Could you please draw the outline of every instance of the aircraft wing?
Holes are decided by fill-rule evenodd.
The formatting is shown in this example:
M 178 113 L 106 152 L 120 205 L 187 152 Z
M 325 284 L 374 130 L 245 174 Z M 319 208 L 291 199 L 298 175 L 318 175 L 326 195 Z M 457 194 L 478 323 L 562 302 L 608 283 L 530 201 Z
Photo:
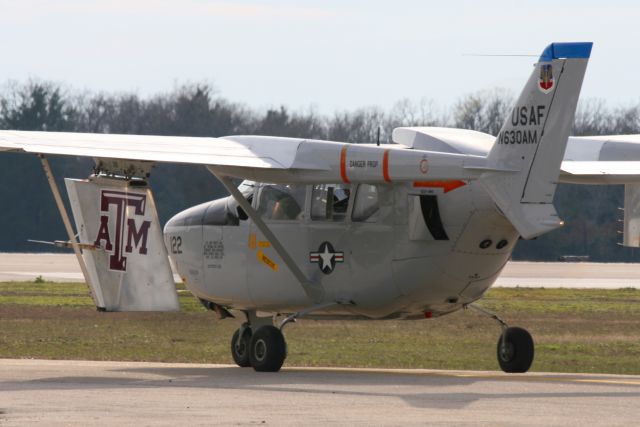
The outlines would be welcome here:
M 251 137 L 214 138 L 105 134 L 50 132 L 8 131 L 2 130 L 0 134 L 0 151 L 17 151 L 42 154 L 85 156 L 97 158 L 122 159 L 141 161 L 182 163 L 276 169 L 285 169 L 291 167 L 302 139 L 287 138 Z M 270 144 L 270 139 L 278 140 L 278 144 Z
M 168 162 L 205 165 L 223 175 L 268 182 L 378 182 L 475 179 L 479 173 L 472 168 L 484 162 L 484 156 L 416 149 L 397 144 L 377 146 L 373 144 L 351 144 L 328 141 L 264 136 L 230 136 L 222 138 L 155 136 L 107 134 L 13 131 L 0 131 L 0 151 L 14 151 L 41 154 L 84 156 L 100 159 L 118 160 L 138 162 Z
M 560 181 L 569 183 L 590 184 L 620 184 L 640 182 L 640 135 L 614 135 L 612 136 L 584 137 L 570 137 L 568 143 L 561 169 Z
M 119 159 L 136 161 L 196 164 L 219 167 L 235 176 L 279 180 L 293 178 L 282 173 L 292 169 L 312 172 L 312 176 L 326 178 L 339 174 L 341 180 L 363 170 L 355 166 L 365 161 L 384 166 L 391 156 L 392 162 L 388 165 L 387 178 L 391 178 L 395 168 L 397 178 L 402 180 L 474 178 L 463 173 L 433 174 L 441 162 L 443 167 L 462 166 L 482 162 L 482 152 L 466 155 L 443 152 L 432 146 L 406 146 L 402 144 L 380 147 L 361 145 L 349 146 L 348 153 L 342 152 L 345 144 L 326 141 L 260 136 L 232 136 L 221 138 L 79 133 L 18 131 L 0 130 L 0 150 L 44 154 L 82 156 L 105 159 Z M 619 184 L 640 182 L 640 135 L 614 135 L 593 137 L 570 137 L 567 146 L 559 178 L 561 182 L 588 184 Z M 415 168 L 416 162 L 406 157 L 428 158 L 431 170 L 426 175 L 411 173 L 412 177 L 401 176 L 407 167 Z M 381 167 L 379 172 L 371 171 L 382 178 L 386 177 Z M 390 156 L 383 154 L 391 148 L 394 154 Z M 400 163 L 392 164 L 399 157 L 403 158 Z M 305 180 L 302 175 L 293 180 Z

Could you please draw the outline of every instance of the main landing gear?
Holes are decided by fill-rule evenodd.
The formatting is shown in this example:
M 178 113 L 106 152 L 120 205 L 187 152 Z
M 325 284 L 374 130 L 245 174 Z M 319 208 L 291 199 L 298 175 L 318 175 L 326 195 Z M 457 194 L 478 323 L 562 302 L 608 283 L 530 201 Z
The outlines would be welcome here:
M 532 364 L 534 357 L 534 342 L 529 332 L 523 328 L 515 327 L 510 327 L 501 319 L 496 314 L 472 304 L 466 306 L 476 311 L 497 321 L 502 326 L 502 333 L 497 344 L 497 358 L 501 369 L 507 373 L 523 373 L 528 371 Z
M 258 322 L 244 323 L 234 334 L 231 341 L 231 350 L 232 356 L 236 364 L 241 367 L 247 367 L 252 366 L 256 371 L 265 372 L 275 372 L 279 371 L 283 364 L 287 354 L 286 343 L 283 335 L 280 329 L 270 324 L 259 324 Z M 251 326 L 255 324 L 255 330 Z
M 236 364 L 241 367 L 252 366 L 256 371 L 267 372 L 276 372 L 280 370 L 287 356 L 287 346 L 282 331 L 287 324 L 295 322 L 297 318 L 304 316 L 315 311 L 342 304 L 351 304 L 351 302 L 329 302 L 312 306 L 292 314 L 283 319 L 278 327 L 273 326 L 271 318 L 265 318 L 257 317 L 254 310 L 245 312 L 247 320 L 234 334 L 231 341 L 231 353 Z
M 247 367 L 251 366 L 249 357 L 249 353 L 251 338 L 251 328 L 246 322 L 233 334 L 231 342 L 231 351 L 234 362 L 241 367 Z

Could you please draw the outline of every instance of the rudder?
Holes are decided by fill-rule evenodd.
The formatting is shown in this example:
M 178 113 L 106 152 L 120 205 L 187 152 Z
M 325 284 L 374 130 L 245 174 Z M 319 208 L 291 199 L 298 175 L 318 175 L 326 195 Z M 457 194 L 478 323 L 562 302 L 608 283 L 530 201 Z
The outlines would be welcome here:
M 92 245 L 93 249 L 83 249 L 83 258 L 87 268 L 87 280 L 98 308 L 105 311 L 178 311 L 179 305 L 175 285 L 162 235 L 155 205 L 150 187 L 145 186 L 132 186 L 127 180 L 93 176 L 86 180 L 66 179 L 65 181 L 80 241 Z

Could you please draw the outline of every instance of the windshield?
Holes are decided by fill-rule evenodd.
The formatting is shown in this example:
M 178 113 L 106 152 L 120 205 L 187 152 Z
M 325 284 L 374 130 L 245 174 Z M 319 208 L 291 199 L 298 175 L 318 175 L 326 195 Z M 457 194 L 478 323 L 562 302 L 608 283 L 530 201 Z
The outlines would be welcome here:
M 305 196 L 305 186 L 299 185 L 277 185 L 269 184 L 261 188 L 257 212 L 263 219 L 280 220 L 296 220 L 302 218 Z

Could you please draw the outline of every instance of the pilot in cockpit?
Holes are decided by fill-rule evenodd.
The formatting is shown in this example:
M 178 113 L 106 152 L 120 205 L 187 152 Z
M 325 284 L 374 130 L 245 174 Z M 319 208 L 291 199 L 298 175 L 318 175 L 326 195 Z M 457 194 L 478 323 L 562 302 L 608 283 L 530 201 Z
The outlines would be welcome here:
M 282 220 L 295 220 L 299 218 L 303 211 L 302 206 L 304 205 L 305 193 L 305 187 L 292 185 L 270 185 L 263 188 L 261 196 L 261 201 L 259 210 L 265 219 Z

